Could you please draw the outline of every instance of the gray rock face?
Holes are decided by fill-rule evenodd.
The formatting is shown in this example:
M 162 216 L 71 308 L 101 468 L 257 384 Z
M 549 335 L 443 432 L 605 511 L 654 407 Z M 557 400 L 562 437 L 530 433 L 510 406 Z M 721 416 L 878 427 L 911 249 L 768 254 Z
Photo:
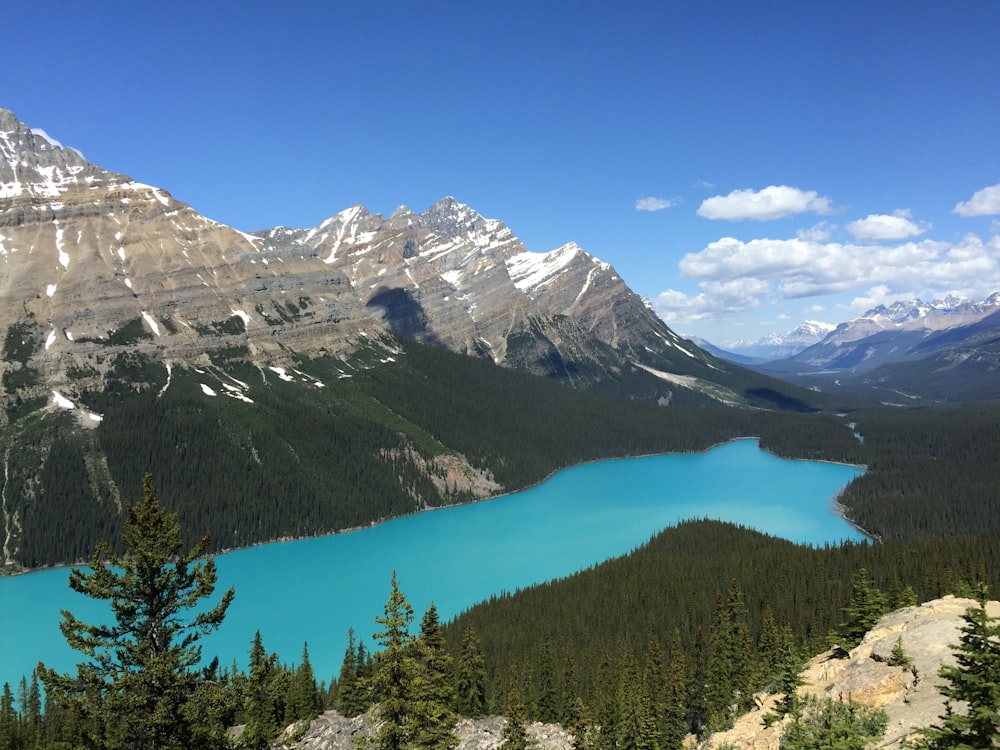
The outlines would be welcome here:
M 278 228 L 246 234 L 207 219 L 163 190 L 99 168 L 21 122 L 9 111 L 0 110 L 0 328 L 17 342 L 18 355 L 6 352 L 0 370 L 30 369 L 33 375 L 19 377 L 25 398 L 70 386 L 67 370 L 102 373 L 118 351 L 138 350 L 166 363 L 187 363 L 221 347 L 246 347 L 253 361 L 268 362 L 299 354 L 345 353 L 387 329 L 409 338 L 548 375 L 573 378 L 596 377 L 638 365 L 650 371 L 715 376 L 719 363 L 671 331 L 626 285 L 611 266 L 597 260 L 572 243 L 547 253 L 530 253 L 507 226 L 447 197 L 419 215 L 402 206 L 387 219 L 356 205 L 309 229 Z
M 350 719 L 342 716 L 335 711 L 327 711 L 313 722 L 298 742 L 283 742 L 284 747 L 296 750 L 354 750 L 357 741 L 373 741 L 378 727 L 373 726 L 371 713 Z M 505 718 L 496 716 L 479 719 L 460 719 L 453 732 L 460 738 L 457 750 L 496 750 L 501 744 Z M 526 727 L 528 737 L 537 741 L 539 750 L 569 750 L 572 746 L 572 736 L 558 725 L 534 722 Z

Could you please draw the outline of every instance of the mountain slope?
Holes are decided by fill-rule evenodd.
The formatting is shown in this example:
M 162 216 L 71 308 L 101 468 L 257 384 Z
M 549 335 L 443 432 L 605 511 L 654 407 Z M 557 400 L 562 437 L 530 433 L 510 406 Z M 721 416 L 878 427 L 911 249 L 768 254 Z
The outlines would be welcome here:
M 213 531 L 218 548 L 331 530 L 522 486 L 570 462 L 679 445 L 673 431 L 691 429 L 687 417 L 674 424 L 653 405 L 750 407 L 812 411 L 815 395 L 722 362 L 677 336 L 644 305 L 614 270 L 571 243 L 548 253 L 530 253 L 506 226 L 448 197 L 419 215 L 403 207 L 387 219 L 354 206 L 307 230 L 278 228 L 247 235 L 206 218 L 161 189 L 100 169 L 0 109 L 0 355 L 3 563 L 33 566 L 81 558 L 101 536 L 113 537 L 122 506 L 147 470 L 189 502 L 180 507 L 184 528 Z M 584 392 L 566 393 L 498 369 L 523 371 L 630 401 L 597 401 Z M 734 436 L 714 416 L 695 442 Z M 468 356 L 435 358 L 407 339 Z M 454 383 L 452 392 L 426 388 L 428 381 Z M 458 417 L 449 408 L 460 402 L 466 411 Z M 461 396 L 480 392 L 478 404 Z
M 974 401 L 1000 398 L 1000 383 L 996 376 L 1000 363 L 1000 292 L 978 302 L 951 298 L 930 303 L 912 300 L 877 307 L 858 318 L 841 324 L 821 341 L 786 360 L 757 365 L 758 370 L 801 384 L 889 401 L 928 399 L 939 401 Z

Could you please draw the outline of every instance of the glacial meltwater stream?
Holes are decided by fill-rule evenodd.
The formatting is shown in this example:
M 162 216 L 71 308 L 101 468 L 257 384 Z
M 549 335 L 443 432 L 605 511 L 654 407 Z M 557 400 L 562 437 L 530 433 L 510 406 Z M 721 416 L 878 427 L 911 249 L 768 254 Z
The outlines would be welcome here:
M 221 629 L 203 640 L 203 656 L 246 669 L 253 633 L 260 630 L 265 648 L 287 664 L 299 663 L 305 641 L 318 681 L 335 676 L 342 660 L 349 626 L 373 649 L 374 616 L 383 614 L 393 569 L 418 618 L 434 600 L 443 622 L 492 594 L 562 577 L 634 549 L 659 531 L 682 520 L 708 518 L 734 522 L 800 543 L 819 545 L 865 538 L 835 512 L 835 496 L 862 470 L 841 464 L 780 459 L 759 449 L 756 440 L 746 439 L 725 444 L 703 453 L 666 455 L 598 462 L 564 470 L 537 487 L 497 499 L 408 516 L 356 531 L 311 539 L 258 546 L 218 556 L 219 591 L 234 585 L 237 594 Z M 108 622 L 107 608 L 72 591 L 67 585 L 68 569 L 62 568 L 0 579 L 0 683 L 9 682 L 12 688 L 41 661 L 60 670 L 71 671 L 82 656 L 68 648 L 59 630 L 60 609 L 68 609 L 87 623 Z M 169 497 L 160 500 L 169 509 Z

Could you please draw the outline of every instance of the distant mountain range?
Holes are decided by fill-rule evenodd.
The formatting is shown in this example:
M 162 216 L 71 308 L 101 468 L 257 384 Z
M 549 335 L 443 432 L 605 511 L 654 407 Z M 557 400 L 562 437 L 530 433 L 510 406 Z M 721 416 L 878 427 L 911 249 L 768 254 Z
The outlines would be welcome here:
M 817 321 L 806 321 L 795 328 L 784 333 L 770 333 L 763 337 L 755 340 L 739 340 L 725 341 L 719 346 L 693 336 L 692 340 L 715 355 L 727 360 L 747 364 L 759 364 L 778 359 L 788 358 L 817 343 L 837 327 L 833 325 Z
M 708 348 L 718 356 L 752 366 L 763 372 L 811 387 L 848 392 L 882 399 L 982 400 L 1000 398 L 1000 293 L 996 293 L 981 301 L 952 297 L 926 302 L 915 298 L 873 308 L 860 317 L 832 326 L 820 337 L 823 328 L 807 323 L 799 344 L 784 351 L 783 345 L 796 337 L 775 337 L 781 343 L 768 350 L 766 341 L 728 351 Z M 817 336 L 815 341 L 808 343 L 809 335 Z M 758 356 L 752 359 L 746 356 L 752 352 Z

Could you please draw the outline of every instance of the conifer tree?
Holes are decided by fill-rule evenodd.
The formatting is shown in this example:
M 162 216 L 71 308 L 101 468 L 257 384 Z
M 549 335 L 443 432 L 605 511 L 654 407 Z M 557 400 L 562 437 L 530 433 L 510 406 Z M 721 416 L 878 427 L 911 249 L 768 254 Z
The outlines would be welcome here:
M 486 714 L 486 675 L 485 662 L 479 637 L 471 626 L 463 631 L 459 657 L 456 666 L 457 709 L 460 714 L 475 719 Z
M 849 649 L 858 645 L 866 634 L 886 611 L 886 595 L 878 589 L 870 578 L 866 569 L 862 568 L 852 577 L 852 600 L 844 610 L 847 619 L 841 624 L 839 634 L 842 640 L 841 646 Z
M 432 603 L 422 618 L 420 632 L 415 644 L 418 669 L 411 690 L 409 726 L 410 746 L 416 748 L 449 748 L 458 744 L 459 738 L 451 732 L 458 718 L 454 709 L 455 691 L 452 681 L 452 659 L 446 647 L 437 612 L 436 606 Z
M 645 682 L 640 676 L 635 656 L 630 647 L 626 653 L 621 671 L 618 692 L 618 716 L 615 747 L 619 750 L 659 750 L 657 728 Z
M 268 655 L 263 646 L 261 634 L 256 631 L 250 653 L 250 670 L 245 686 L 244 704 L 245 726 L 241 739 L 241 747 L 247 750 L 266 750 L 277 734 L 279 729 L 274 696 L 277 667 L 277 655 Z
M 366 671 L 367 656 L 362 640 L 356 640 L 354 631 L 351 627 L 348 632 L 348 643 L 337 681 L 337 687 L 334 705 L 339 712 L 348 717 L 358 716 L 366 711 L 371 704 L 371 698 Z
M 322 703 L 312 667 L 309 660 L 308 645 L 304 644 L 301 661 L 292 676 L 288 694 L 286 699 L 285 714 L 284 718 L 286 723 L 314 718 L 322 712 Z
M 5 750 L 18 748 L 20 736 L 17 713 L 14 707 L 14 698 L 9 683 L 5 682 L 0 697 L 0 748 Z
M 679 750 L 689 730 L 687 719 L 690 672 L 686 654 L 684 652 L 679 629 L 675 629 L 671 639 L 671 650 L 666 670 L 661 721 L 661 731 L 660 742 L 662 750 Z
M 193 747 L 192 722 L 201 720 L 185 711 L 203 678 L 195 668 L 201 658 L 200 638 L 220 626 L 234 593 L 230 588 L 211 609 L 193 612 L 214 591 L 217 575 L 213 559 L 197 562 L 210 545 L 207 536 L 186 553 L 181 554 L 180 528 L 175 516 L 161 508 L 150 474 L 143 478 L 143 500 L 128 507 L 122 536 L 125 552 L 121 557 L 105 542 L 98 545 L 87 569 L 72 568 L 69 580 L 72 589 L 92 598 L 109 601 L 115 622 L 109 625 L 87 625 L 66 610 L 60 627 L 69 645 L 89 658 L 77 666 L 77 676 L 63 675 L 40 665 L 39 673 L 47 693 L 90 720 L 95 742 L 109 748 L 138 746 L 152 750 Z
M 735 715 L 741 713 L 752 705 L 752 684 L 749 630 L 746 610 L 741 589 L 737 581 L 733 580 L 726 598 L 718 596 L 710 634 L 706 682 L 706 720 L 709 731 L 717 731 L 727 727 Z
M 554 650 L 551 637 L 546 635 L 542 640 L 538 664 L 537 689 L 537 702 L 534 716 L 539 721 L 549 723 L 557 722 L 560 717 L 560 692 L 557 686 L 557 682 Z
M 943 750 L 947 748 L 1000 748 L 1000 618 L 990 617 L 982 603 L 979 607 L 966 610 L 959 644 L 954 647 L 957 664 L 942 666 L 938 674 L 949 683 L 939 688 L 946 699 L 946 712 L 939 724 L 923 730 L 923 739 L 919 746 L 928 750 Z M 964 702 L 964 709 L 956 710 L 955 702 Z
M 565 725 L 571 725 L 575 718 L 577 705 L 579 701 L 579 687 L 577 675 L 576 661 L 571 643 L 567 642 L 564 654 L 562 676 L 561 704 L 563 713 L 561 723 Z
M 413 610 L 398 586 L 396 572 L 392 571 L 391 592 L 385 607 L 383 616 L 374 618 L 383 629 L 372 636 L 384 648 L 376 656 L 375 670 L 373 675 L 374 693 L 379 704 L 379 717 L 383 723 L 376 739 L 379 750 L 401 750 L 409 745 L 410 738 L 410 702 L 412 698 L 412 686 L 419 667 L 414 657 L 413 638 L 409 629 L 413 619 Z
M 508 698 L 505 713 L 505 722 L 502 734 L 501 750 L 527 750 L 535 745 L 529 738 L 525 729 L 526 711 L 516 692 L 512 692 Z

